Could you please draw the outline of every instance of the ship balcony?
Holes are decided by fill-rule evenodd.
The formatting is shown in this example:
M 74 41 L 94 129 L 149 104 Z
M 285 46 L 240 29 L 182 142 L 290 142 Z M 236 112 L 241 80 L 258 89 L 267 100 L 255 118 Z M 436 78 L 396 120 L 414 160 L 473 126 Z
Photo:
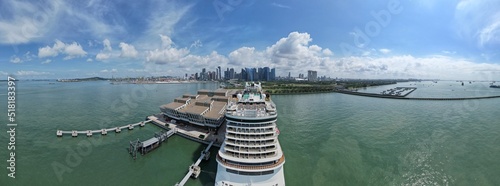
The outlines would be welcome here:
M 278 135 L 274 133 L 272 134 L 261 135 L 245 134 L 236 134 L 228 132 L 226 132 L 226 138 L 237 140 L 257 141 L 266 140 L 275 139 Z
M 274 140 L 256 141 L 244 141 L 240 140 L 226 139 L 225 143 L 230 145 L 237 146 L 241 146 L 241 145 L 253 147 L 262 147 L 271 146 L 276 144 L 276 141 L 273 139 Z
M 256 170 L 271 169 L 277 167 L 281 165 L 285 162 L 285 158 L 283 154 L 278 160 L 273 161 L 270 163 L 268 163 L 260 165 L 256 164 L 258 165 L 239 164 L 235 162 L 232 162 L 223 158 L 218 154 L 217 153 L 216 159 L 217 157 L 217 162 L 218 162 L 225 166 L 242 170 Z M 253 156 L 250 158 L 253 159 Z
M 272 128 L 243 128 L 231 127 L 227 127 L 227 129 L 226 130 L 236 134 L 272 134 L 276 131 Z
M 231 157 L 243 159 L 256 160 L 263 160 L 271 158 L 276 158 L 277 151 L 259 152 L 240 152 L 226 149 L 225 152 L 222 153 L 225 155 Z
M 271 121 L 256 123 L 243 123 L 231 121 L 228 121 L 227 124 L 228 128 L 229 126 L 238 127 L 248 127 L 255 128 L 262 127 L 260 128 L 270 127 L 274 127 L 275 125 L 276 120 L 272 121 Z
M 264 147 L 247 147 L 233 146 L 227 145 L 223 148 L 227 151 L 233 152 L 236 153 L 242 153 L 255 154 L 259 154 L 276 151 L 277 149 L 277 147 L 276 146 Z
M 227 116 L 231 116 L 235 118 L 265 118 L 270 119 L 275 118 L 277 117 L 277 113 L 274 111 L 268 112 L 264 110 L 259 110 L 243 109 L 239 109 L 235 111 L 227 111 L 226 114 Z

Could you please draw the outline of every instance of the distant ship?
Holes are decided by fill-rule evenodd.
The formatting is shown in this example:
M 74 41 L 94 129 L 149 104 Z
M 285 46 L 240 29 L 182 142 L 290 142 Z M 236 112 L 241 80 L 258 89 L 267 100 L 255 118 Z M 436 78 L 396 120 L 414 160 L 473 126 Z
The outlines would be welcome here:
M 500 85 L 490 85 L 490 88 L 500 88 Z
M 247 81 L 244 91 L 233 96 L 226 109 L 226 128 L 225 139 L 217 155 L 216 160 L 218 164 L 215 185 L 218 186 L 245 186 L 249 185 L 284 186 L 285 182 L 283 166 L 285 162 L 285 157 L 278 140 L 279 131 L 276 125 L 277 117 L 276 106 L 270 98 L 270 96 L 262 93 L 261 83 L 248 83 Z

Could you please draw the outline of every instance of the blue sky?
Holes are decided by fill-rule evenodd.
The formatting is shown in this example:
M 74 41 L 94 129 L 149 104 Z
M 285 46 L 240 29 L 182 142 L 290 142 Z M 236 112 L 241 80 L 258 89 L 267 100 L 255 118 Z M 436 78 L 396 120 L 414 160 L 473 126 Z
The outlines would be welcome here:
M 203 68 L 214 70 L 217 66 L 233 68 L 270 66 L 277 68 L 277 75 L 283 76 L 291 72 L 293 77 L 308 70 L 317 70 L 319 75 L 343 78 L 420 78 L 500 80 L 500 1 L 494 0 L 383 0 L 375 1 L 353 0 L 319 0 L 315 1 L 281 0 L 270 1 L 256 0 L 211 0 L 207 1 L 181 0 L 175 1 L 140 1 L 136 2 L 104 1 L 75 2 L 53 1 L 0 1 L 0 75 L 12 74 L 20 78 L 69 78 L 99 76 L 106 77 L 125 77 L 166 75 L 181 76 L 198 72 Z

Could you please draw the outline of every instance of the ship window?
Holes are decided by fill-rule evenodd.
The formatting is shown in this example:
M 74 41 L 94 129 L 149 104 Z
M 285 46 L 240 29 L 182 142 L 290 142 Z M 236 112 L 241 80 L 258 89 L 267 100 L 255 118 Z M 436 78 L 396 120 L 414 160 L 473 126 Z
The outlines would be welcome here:
M 244 175 L 253 176 L 264 175 L 273 174 L 274 172 L 274 170 L 265 171 L 259 172 L 253 172 L 239 171 L 231 169 L 226 169 L 227 172 L 235 174 Z

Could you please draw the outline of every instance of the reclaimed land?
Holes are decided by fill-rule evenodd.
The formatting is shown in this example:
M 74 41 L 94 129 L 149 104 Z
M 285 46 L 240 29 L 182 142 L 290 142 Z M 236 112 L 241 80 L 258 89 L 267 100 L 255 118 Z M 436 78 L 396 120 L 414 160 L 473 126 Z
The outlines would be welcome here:
M 351 80 L 347 81 L 321 81 L 317 82 L 299 81 L 287 81 L 263 82 L 263 88 L 266 92 L 274 95 L 295 94 L 322 93 L 335 92 L 340 89 L 355 89 L 368 87 L 373 86 L 387 85 L 391 84 L 395 84 L 400 81 L 394 80 Z
M 464 100 L 481 99 L 500 98 L 500 96 L 493 96 L 475 97 L 455 98 L 422 98 L 408 97 L 392 95 L 386 95 L 371 93 L 367 93 L 351 91 L 343 90 L 336 90 L 335 92 L 346 94 L 361 96 L 369 97 L 384 98 L 395 99 L 414 100 Z

